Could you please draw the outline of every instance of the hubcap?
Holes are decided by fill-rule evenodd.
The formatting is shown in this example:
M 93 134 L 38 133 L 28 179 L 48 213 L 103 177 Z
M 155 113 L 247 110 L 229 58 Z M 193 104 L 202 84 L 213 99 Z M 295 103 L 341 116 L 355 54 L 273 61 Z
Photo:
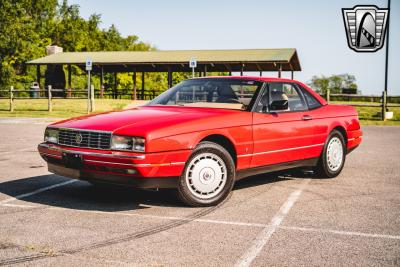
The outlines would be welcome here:
M 226 183 L 227 177 L 227 170 L 225 162 L 218 156 L 212 153 L 202 153 L 193 158 L 189 163 L 185 176 L 186 182 L 191 193 L 198 198 L 204 199 L 208 199 L 213 197 L 220 193 L 223 189 Z
M 334 137 L 329 141 L 327 149 L 327 162 L 328 166 L 331 171 L 336 171 L 341 167 L 343 160 L 343 146 L 341 141 L 338 137 Z

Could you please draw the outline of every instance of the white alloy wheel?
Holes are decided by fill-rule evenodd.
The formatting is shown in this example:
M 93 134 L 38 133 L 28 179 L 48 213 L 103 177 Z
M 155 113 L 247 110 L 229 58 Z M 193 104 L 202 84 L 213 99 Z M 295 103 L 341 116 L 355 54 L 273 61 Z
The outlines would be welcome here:
M 342 164 L 344 157 L 344 153 L 342 141 L 337 137 L 336 136 L 332 138 L 331 139 L 328 144 L 327 149 L 326 157 L 327 165 L 330 170 L 334 172 L 338 170 L 342 165 Z
M 214 197 L 220 193 L 224 188 L 227 181 L 227 168 L 225 162 L 218 156 L 212 153 L 201 153 L 194 157 L 190 162 L 186 171 L 185 175 L 185 179 L 188 188 L 191 193 L 196 197 L 200 199 L 209 199 Z

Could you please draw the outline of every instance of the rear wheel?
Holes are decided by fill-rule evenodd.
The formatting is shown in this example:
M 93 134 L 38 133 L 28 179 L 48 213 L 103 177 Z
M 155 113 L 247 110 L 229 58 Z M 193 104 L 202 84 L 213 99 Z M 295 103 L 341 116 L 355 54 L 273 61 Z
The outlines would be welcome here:
M 201 142 L 193 152 L 186 164 L 185 169 L 179 181 L 178 192 L 180 199 L 187 204 L 191 206 L 209 206 L 218 204 L 226 198 L 233 188 L 235 177 L 235 166 L 232 158 L 225 148 L 215 143 L 209 142 Z
M 315 169 L 317 176 L 325 178 L 332 178 L 338 176 L 342 170 L 345 162 L 346 154 L 346 144 L 343 135 L 339 131 L 333 130 L 330 134 L 324 146 L 324 149 L 322 153 L 317 166 Z

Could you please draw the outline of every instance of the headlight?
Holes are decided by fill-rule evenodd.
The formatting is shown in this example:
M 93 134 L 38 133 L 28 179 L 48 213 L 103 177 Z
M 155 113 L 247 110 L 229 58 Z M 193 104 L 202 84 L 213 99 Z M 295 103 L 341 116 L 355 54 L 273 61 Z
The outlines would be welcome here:
M 56 129 L 47 128 L 45 131 L 44 140 L 45 142 L 58 143 L 58 136 L 59 131 Z
M 132 151 L 143 152 L 145 151 L 145 139 L 141 137 L 137 137 L 121 136 L 114 135 L 112 136 L 111 145 L 111 149 L 116 150 Z

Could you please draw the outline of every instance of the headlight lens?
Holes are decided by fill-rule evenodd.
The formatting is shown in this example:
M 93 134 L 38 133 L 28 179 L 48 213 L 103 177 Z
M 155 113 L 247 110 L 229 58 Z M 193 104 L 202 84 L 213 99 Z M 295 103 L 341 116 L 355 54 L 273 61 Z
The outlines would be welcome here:
M 58 139 L 59 131 L 56 129 L 47 128 L 45 131 L 44 140 L 45 142 L 58 143 Z
M 145 151 L 145 139 L 141 137 L 136 137 L 122 136 L 114 135 L 112 136 L 111 145 L 111 149 L 116 150 L 132 151 L 143 152 Z

